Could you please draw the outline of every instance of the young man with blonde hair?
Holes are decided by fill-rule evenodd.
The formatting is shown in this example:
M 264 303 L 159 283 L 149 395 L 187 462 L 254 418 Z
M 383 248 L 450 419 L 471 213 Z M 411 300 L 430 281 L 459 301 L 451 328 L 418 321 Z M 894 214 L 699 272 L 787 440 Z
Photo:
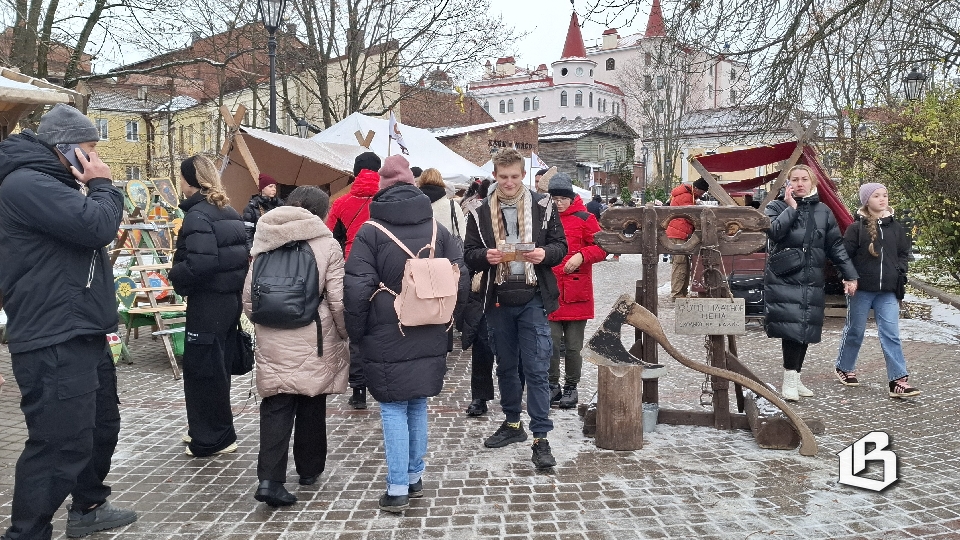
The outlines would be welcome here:
M 497 431 L 483 443 L 488 447 L 497 448 L 528 439 L 520 420 L 522 393 L 517 364 L 522 364 L 527 391 L 527 407 L 534 439 L 532 461 L 538 469 L 552 468 L 555 463 L 546 435 L 554 427 L 549 417 L 550 401 L 548 376 L 552 346 L 547 315 L 558 308 L 559 291 L 552 267 L 560 263 L 567 252 L 567 243 L 556 209 L 549 195 L 531 192 L 524 184 L 524 158 L 515 149 L 505 149 L 493 157 L 496 189 L 469 218 L 465 242 L 465 261 L 471 269 L 482 273 L 481 289 L 489 327 L 497 355 L 497 373 L 502 405 L 506 419 Z

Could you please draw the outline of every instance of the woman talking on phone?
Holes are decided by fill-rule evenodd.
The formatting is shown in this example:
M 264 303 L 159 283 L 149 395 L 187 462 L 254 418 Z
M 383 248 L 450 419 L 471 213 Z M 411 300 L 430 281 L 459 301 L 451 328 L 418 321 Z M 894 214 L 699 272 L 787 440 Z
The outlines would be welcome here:
M 771 219 L 767 260 L 764 275 L 764 294 L 766 330 L 769 337 L 782 339 L 784 375 L 781 395 L 787 401 L 798 401 L 800 397 L 812 397 L 813 393 L 800 382 L 800 373 L 808 345 L 820 342 L 824 315 L 824 268 L 828 257 L 842 274 L 845 295 L 852 295 L 856 292 L 858 275 L 845 248 L 836 219 L 829 207 L 821 203 L 817 190 L 817 177 L 811 168 L 805 165 L 797 165 L 788 170 L 788 182 L 783 195 L 765 206 L 765 214 Z

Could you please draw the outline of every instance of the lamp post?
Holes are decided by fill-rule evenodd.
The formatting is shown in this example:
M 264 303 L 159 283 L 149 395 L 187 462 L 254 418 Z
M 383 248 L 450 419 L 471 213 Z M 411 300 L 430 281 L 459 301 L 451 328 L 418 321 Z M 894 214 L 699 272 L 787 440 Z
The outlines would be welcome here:
M 904 89 L 906 96 L 909 101 L 918 101 L 921 97 L 927 78 L 927 76 L 918 71 L 918 66 L 913 66 L 911 71 L 903 80 Z
M 277 133 L 276 112 L 276 76 L 275 72 L 276 56 L 276 32 L 282 20 L 283 13 L 285 6 L 286 0 L 258 0 L 259 8 L 264 26 L 269 32 L 268 50 L 270 71 L 270 132 Z
M 309 131 L 309 123 L 303 118 L 297 119 L 296 126 L 297 132 L 299 137 L 304 139 L 308 137 Z

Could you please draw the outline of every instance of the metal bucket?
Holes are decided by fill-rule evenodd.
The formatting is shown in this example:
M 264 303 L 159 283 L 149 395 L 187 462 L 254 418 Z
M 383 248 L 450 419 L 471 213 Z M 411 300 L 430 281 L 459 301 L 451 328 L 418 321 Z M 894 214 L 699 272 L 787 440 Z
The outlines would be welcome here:
M 643 433 L 651 433 L 656 431 L 656 423 L 657 425 L 659 407 L 657 403 L 644 403 L 642 406 L 642 416 Z

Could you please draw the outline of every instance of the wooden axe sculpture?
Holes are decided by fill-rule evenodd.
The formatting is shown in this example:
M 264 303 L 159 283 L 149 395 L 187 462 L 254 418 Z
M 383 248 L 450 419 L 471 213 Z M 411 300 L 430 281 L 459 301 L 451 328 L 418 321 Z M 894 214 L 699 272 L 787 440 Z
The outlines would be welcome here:
M 651 336 L 669 354 L 684 366 L 704 374 L 724 378 L 749 389 L 779 408 L 790 420 L 801 439 L 799 454 L 806 456 L 813 456 L 817 454 L 818 446 L 811 430 L 795 412 L 774 392 L 764 385 L 735 372 L 710 366 L 687 358 L 669 342 L 657 317 L 640 305 L 633 301 L 631 295 L 621 295 L 601 327 L 590 340 L 587 348 L 594 363 L 609 365 L 627 363 L 640 364 L 646 369 L 663 370 L 663 365 L 645 363 L 628 352 L 621 341 L 621 325 L 628 324 Z

